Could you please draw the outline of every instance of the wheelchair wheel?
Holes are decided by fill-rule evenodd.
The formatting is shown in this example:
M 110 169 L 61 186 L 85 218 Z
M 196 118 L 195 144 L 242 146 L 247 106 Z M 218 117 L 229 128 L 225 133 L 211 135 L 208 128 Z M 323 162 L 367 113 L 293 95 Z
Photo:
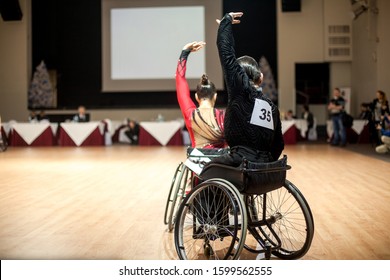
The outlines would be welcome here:
M 180 204 L 185 194 L 185 190 L 187 185 L 187 180 L 190 174 L 189 169 L 182 163 L 180 163 L 175 172 L 174 176 L 172 180 L 171 186 L 167 200 L 164 217 L 164 223 L 168 226 L 168 230 L 172 232 L 174 225 L 175 215 Z
M 210 179 L 200 184 L 194 188 L 186 196 L 181 204 L 177 214 L 174 233 L 174 238 L 176 250 L 180 259 L 187 259 L 191 260 L 195 259 L 208 260 L 231 259 L 238 259 L 245 241 L 247 226 L 247 216 L 243 200 L 238 190 L 230 182 L 220 179 Z
M 246 197 L 246 204 L 250 203 L 250 207 L 248 207 L 249 223 L 249 230 L 252 231 L 256 228 L 258 233 L 263 237 L 264 241 L 277 249 L 271 250 L 272 254 L 281 259 L 298 259 L 305 255 L 309 249 L 314 235 L 314 220 L 309 205 L 297 187 L 286 179 L 284 186 L 280 188 L 262 195 L 254 195 Z M 257 227 L 256 223 L 263 224 Z M 253 228 L 251 224 L 255 225 Z

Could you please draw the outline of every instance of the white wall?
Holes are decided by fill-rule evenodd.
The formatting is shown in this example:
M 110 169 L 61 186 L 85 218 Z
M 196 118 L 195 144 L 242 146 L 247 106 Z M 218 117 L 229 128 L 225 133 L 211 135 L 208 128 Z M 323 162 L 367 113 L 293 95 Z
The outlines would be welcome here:
M 301 0 L 301 12 L 293 13 L 281 12 L 281 0 L 279 0 L 277 12 L 278 36 L 278 78 L 280 106 L 281 110 L 295 109 L 295 96 L 294 92 L 295 80 L 294 63 L 311 62 L 326 62 L 325 55 L 324 27 L 329 23 L 340 24 L 350 23 L 352 27 L 352 61 L 339 61 L 330 63 L 330 95 L 333 87 L 351 87 L 351 113 L 355 115 L 359 114 L 360 103 L 373 100 L 377 89 L 382 89 L 390 98 L 390 51 L 390 34 L 389 30 L 390 22 L 390 0 L 368 0 L 371 5 L 377 3 L 379 13 L 375 14 L 371 11 L 365 13 L 355 20 L 352 20 L 351 13 L 352 9 L 350 0 Z M 318 124 L 324 124 L 328 116 L 325 103 L 324 106 L 318 105 L 311 107 L 318 119 Z M 298 113 L 300 108 L 296 108 Z
M 389 31 L 390 23 L 390 1 L 386 0 L 378 0 L 378 8 L 379 10 L 377 27 L 378 33 L 378 39 L 376 56 L 377 58 L 377 71 L 378 75 L 377 80 L 377 85 L 378 89 L 381 89 L 387 93 L 387 97 L 390 98 L 390 47 L 390 29 Z
M 354 53 L 354 57 L 352 73 L 352 77 L 355 82 L 352 86 L 352 93 L 356 97 L 354 106 L 359 106 L 360 103 L 366 101 L 370 101 L 375 98 L 375 93 L 377 86 L 377 79 L 378 75 L 377 66 L 375 55 L 377 47 L 377 15 L 369 12 L 363 14 L 355 20 L 353 22 Z
M 390 33 L 389 29 L 390 25 L 390 1 L 386 0 L 377 0 L 378 14 L 371 11 L 363 14 L 353 22 L 354 50 L 354 57 L 352 71 L 352 76 L 353 82 L 352 88 L 356 97 L 355 107 L 359 107 L 362 102 L 372 101 L 376 96 L 376 90 L 383 90 L 389 99 L 390 95 Z
M 23 17 L 21 21 L 3 21 L 0 17 L 0 105 L 0 115 L 3 121 L 11 119 L 21 120 L 26 119 L 28 115 L 27 106 L 27 94 L 29 81 L 30 57 L 30 40 L 29 31 L 30 15 L 29 11 L 30 1 L 26 0 L 19 0 L 20 5 L 23 13 Z
M 324 31 L 328 26 L 333 25 L 352 25 L 352 21 L 351 4 L 350 0 L 325 0 L 323 9 L 324 19 Z M 329 96 L 333 95 L 333 88 L 337 87 L 342 88 L 350 88 L 352 83 L 351 77 L 351 73 L 352 63 L 351 59 L 344 60 L 340 59 L 341 60 L 330 62 L 330 75 Z M 325 114 L 325 122 L 328 117 L 327 103 L 322 107 Z M 352 38 L 352 44 L 349 44 L 353 55 L 353 35 Z M 325 61 L 327 60 L 326 56 L 327 48 L 324 48 L 324 55 Z M 352 98 L 348 101 L 353 102 L 355 98 Z M 353 104 L 349 107 L 353 109 Z M 327 35 L 325 33 L 325 41 Z M 324 42 L 324 43 L 326 47 L 326 42 Z M 353 93 L 350 95 L 353 96 Z
M 333 24 L 342 24 L 349 23 L 350 1 L 330 0 L 301 0 L 301 12 L 282 12 L 281 7 L 281 0 L 279 0 L 277 9 L 278 55 L 278 68 L 279 102 L 280 110 L 284 111 L 292 108 L 299 116 L 301 111 L 301 107 L 296 107 L 295 92 L 295 63 L 321 63 L 326 62 L 325 57 L 326 48 L 325 35 L 325 26 L 330 23 Z M 330 88 L 338 86 L 350 86 L 351 82 L 351 63 L 347 61 L 334 62 L 330 64 Z M 317 124 L 325 124 L 328 117 L 328 113 L 326 107 L 326 103 L 322 105 L 311 105 L 310 107 L 317 119 Z
M 301 5 L 301 12 L 282 12 L 281 7 L 281 0 L 277 0 L 277 41 L 278 47 L 277 56 L 278 66 L 279 106 L 281 111 L 286 111 L 292 108 L 296 113 L 295 98 L 295 63 L 323 62 L 323 46 L 324 48 L 323 35 L 323 1 L 308 1 L 302 0 Z

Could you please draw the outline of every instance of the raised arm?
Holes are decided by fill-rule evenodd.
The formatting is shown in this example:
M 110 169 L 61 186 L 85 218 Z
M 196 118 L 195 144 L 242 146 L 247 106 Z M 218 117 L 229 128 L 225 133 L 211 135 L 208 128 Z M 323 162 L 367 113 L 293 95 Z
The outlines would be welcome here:
M 196 107 L 195 103 L 192 100 L 190 96 L 190 91 L 188 83 L 185 76 L 186 74 L 186 66 L 188 58 L 190 52 L 194 52 L 199 50 L 206 44 L 203 42 L 191 42 L 184 46 L 180 55 L 176 71 L 176 87 L 177 99 L 181 110 L 183 115 L 184 115 L 185 119 L 189 119 L 192 112 Z
M 232 91 L 235 88 L 244 86 L 244 80 L 248 78 L 243 70 L 237 62 L 235 54 L 235 44 L 232 29 L 232 24 L 236 24 L 240 23 L 239 18 L 244 14 L 240 12 L 230 13 L 226 14 L 221 20 L 217 20 L 217 23 L 219 23 L 217 38 L 217 48 L 218 48 L 221 65 L 224 72 L 225 81 L 227 85 L 228 93 L 232 93 Z M 233 91 L 234 92 L 241 92 L 239 91 Z

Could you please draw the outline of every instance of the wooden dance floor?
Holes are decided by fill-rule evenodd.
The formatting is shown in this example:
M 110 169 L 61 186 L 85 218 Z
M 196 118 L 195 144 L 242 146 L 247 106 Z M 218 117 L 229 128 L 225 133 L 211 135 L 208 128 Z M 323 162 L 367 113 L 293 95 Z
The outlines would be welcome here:
M 166 200 L 173 174 L 179 162 L 185 160 L 185 147 L 140 147 L 119 145 L 108 147 L 91 147 L 11 148 L 0 154 L 0 259 L 36 259 L 143 260 L 170 260 L 177 259 L 173 241 L 173 233 L 167 231 L 163 221 Z M 314 260 L 390 260 L 390 163 L 382 160 L 345 149 L 332 147 L 324 144 L 288 145 L 283 153 L 288 155 L 289 163 L 292 167 L 287 176 L 302 192 L 310 205 L 314 216 L 315 232 L 311 248 L 303 259 Z M 242 259 L 256 259 L 255 255 L 243 250 Z

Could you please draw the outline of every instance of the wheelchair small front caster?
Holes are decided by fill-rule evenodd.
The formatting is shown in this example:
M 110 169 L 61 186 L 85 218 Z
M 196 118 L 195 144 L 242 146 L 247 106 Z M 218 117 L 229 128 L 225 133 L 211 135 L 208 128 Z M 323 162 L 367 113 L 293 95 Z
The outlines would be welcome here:
M 266 241 L 265 244 L 265 258 L 266 260 L 270 260 L 271 256 L 271 245 L 269 241 Z
M 210 260 L 210 258 L 214 253 L 212 248 L 210 244 L 204 244 L 204 254 L 208 260 L 209 258 Z

